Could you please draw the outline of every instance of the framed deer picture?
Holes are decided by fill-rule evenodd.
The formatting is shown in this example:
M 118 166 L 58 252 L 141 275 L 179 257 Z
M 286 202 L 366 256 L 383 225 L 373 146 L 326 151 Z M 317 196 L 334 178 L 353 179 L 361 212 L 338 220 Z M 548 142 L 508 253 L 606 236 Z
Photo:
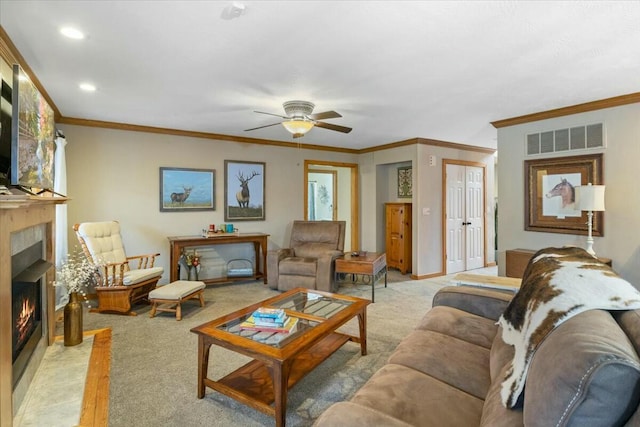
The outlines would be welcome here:
M 254 162 L 225 160 L 225 210 L 224 217 L 225 221 L 254 221 L 265 220 L 265 162 Z
M 603 154 L 598 154 L 531 160 L 525 161 L 525 230 L 582 235 L 587 235 L 587 213 L 578 208 L 575 197 L 575 187 L 590 183 L 599 185 L 603 184 Z M 604 219 L 603 212 L 595 212 L 593 220 L 593 236 L 604 236 Z
M 160 211 L 163 212 L 215 210 L 215 170 L 160 167 Z

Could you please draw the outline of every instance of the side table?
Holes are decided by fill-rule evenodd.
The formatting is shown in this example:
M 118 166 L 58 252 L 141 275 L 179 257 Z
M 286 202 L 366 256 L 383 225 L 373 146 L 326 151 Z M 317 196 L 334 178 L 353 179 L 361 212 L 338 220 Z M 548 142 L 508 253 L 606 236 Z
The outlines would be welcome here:
M 522 278 L 527 265 L 532 256 L 535 254 L 536 250 L 523 249 L 519 248 L 517 249 L 506 250 L 506 269 L 505 276 L 513 278 Z M 612 259 L 598 256 L 598 259 L 612 268 Z
M 343 256 L 335 260 L 335 277 L 337 281 L 338 274 L 351 274 L 355 275 L 360 274 L 370 276 L 372 280 L 371 286 L 372 290 L 372 296 L 371 301 L 375 303 L 375 283 L 380 276 L 384 274 L 385 288 L 387 287 L 387 274 L 386 253 L 364 252 L 356 252 L 354 253 L 347 253 Z M 359 255 L 354 255 L 356 253 Z

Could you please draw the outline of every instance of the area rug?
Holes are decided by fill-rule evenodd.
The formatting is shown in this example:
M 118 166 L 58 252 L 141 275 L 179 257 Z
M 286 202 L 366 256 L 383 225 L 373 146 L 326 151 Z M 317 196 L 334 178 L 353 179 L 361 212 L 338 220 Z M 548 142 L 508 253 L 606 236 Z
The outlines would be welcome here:
M 229 426 L 233 425 L 252 426 L 274 425 L 273 418 L 209 389 L 203 399 L 197 399 L 197 336 L 190 332 L 191 328 L 248 305 L 278 294 L 260 282 L 244 282 L 233 284 L 207 287 L 205 291 L 206 306 L 202 309 L 196 301 L 183 303 L 183 320 L 177 321 L 172 313 L 162 313 L 150 319 L 148 306 L 136 306 L 137 316 L 126 316 L 90 313 L 85 312 L 84 329 L 111 328 L 112 338 L 108 425 L 117 427 L 132 426 Z M 347 343 L 309 374 L 289 391 L 286 422 L 289 427 L 312 425 L 316 418 L 332 403 L 349 399 L 386 361 L 401 339 L 409 333 L 430 308 L 433 296 L 448 280 L 408 280 L 407 276 L 391 272 L 387 289 L 381 280 L 376 285 L 376 303 L 368 305 L 368 355 L 361 356 L 358 343 Z M 213 345 L 210 354 L 209 377 L 216 380 L 251 360 L 243 356 Z M 369 299 L 371 294 L 370 284 L 345 282 L 338 292 Z M 358 326 L 355 318 L 341 329 L 357 335 Z

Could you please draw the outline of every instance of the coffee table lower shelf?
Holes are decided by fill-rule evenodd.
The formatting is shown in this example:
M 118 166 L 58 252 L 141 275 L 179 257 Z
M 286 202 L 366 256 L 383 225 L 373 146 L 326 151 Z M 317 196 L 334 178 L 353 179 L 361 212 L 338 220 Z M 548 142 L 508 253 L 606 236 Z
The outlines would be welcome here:
M 205 386 L 228 396 L 268 415 L 275 416 L 275 408 L 271 405 L 275 402 L 274 387 L 271 373 L 265 363 L 259 360 L 253 360 L 217 381 L 207 378 L 203 379 Z M 294 385 L 348 341 L 360 342 L 360 338 L 336 332 L 334 332 L 292 360 L 286 389 L 291 389 Z

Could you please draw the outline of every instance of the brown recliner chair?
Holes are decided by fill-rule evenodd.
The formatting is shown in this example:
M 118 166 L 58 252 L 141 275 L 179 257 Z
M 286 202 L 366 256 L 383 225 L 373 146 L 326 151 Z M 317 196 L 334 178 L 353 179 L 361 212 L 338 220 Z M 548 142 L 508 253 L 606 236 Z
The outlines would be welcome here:
M 337 288 L 334 278 L 335 264 L 335 259 L 343 255 L 346 223 L 345 221 L 293 221 L 289 247 L 269 251 L 267 255 L 268 284 L 271 288 L 283 291 L 299 287 L 330 292 L 335 292 Z

